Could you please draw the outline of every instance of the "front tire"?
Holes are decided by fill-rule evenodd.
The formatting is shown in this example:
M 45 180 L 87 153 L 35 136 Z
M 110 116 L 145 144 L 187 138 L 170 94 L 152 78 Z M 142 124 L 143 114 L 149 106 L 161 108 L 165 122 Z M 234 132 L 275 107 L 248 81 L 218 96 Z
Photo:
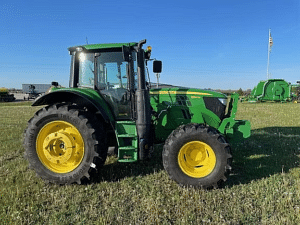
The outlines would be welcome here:
M 93 115 L 87 111 L 80 109 L 75 105 L 65 105 L 61 104 L 46 107 L 38 111 L 29 122 L 24 134 L 24 139 L 25 157 L 29 162 L 29 167 L 35 170 L 38 176 L 51 183 L 62 184 L 80 183 L 84 177 L 89 179 L 92 171 L 99 168 L 104 164 L 107 154 L 106 135 L 103 128 L 103 124 L 99 121 L 95 119 Z
M 219 187 L 227 180 L 231 167 L 232 157 L 230 147 L 225 139 L 216 129 L 200 124 L 189 124 L 181 126 L 172 132 L 165 143 L 163 151 L 163 164 L 171 179 L 172 179 L 182 186 L 189 186 L 198 187 L 206 189 Z

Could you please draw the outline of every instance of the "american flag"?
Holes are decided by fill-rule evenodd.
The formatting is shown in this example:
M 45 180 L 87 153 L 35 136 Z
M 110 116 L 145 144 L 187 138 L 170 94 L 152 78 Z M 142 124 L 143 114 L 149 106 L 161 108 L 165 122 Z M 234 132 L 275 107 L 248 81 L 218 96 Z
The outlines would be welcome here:
M 269 33 L 269 50 L 271 51 L 272 46 L 273 44 L 273 40 L 271 36 L 271 33 Z

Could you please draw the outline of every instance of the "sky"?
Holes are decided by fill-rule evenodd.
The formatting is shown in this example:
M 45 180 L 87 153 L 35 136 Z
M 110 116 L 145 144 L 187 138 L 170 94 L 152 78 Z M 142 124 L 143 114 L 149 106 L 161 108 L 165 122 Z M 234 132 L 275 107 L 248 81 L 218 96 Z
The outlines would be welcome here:
M 62 85 L 67 87 L 69 82 L 70 66 L 70 56 L 67 48 L 75 45 L 103 43 L 138 42 L 143 39 L 147 39 L 145 46 L 152 45 L 152 57 L 163 61 L 163 69 L 159 79 L 161 83 L 197 88 L 226 89 L 252 89 L 261 80 L 267 79 L 267 68 L 269 28 L 273 39 L 269 71 L 272 78 L 279 78 L 295 84 L 300 78 L 300 0 L 294 0 L 242 0 L 191 0 L 182 1 L 174 0 L 170 1 L 158 0 L 147 1 L 133 0 L 126 1 L 110 0 L 105 1 L 51 0 L 2 0 L 0 6 L 0 87 L 14 88 L 21 89 L 23 83 L 42 84 L 49 84 L 53 81 L 57 81 Z M 151 71 L 152 63 L 149 63 L 150 78 L 152 82 L 156 82 L 156 76 Z

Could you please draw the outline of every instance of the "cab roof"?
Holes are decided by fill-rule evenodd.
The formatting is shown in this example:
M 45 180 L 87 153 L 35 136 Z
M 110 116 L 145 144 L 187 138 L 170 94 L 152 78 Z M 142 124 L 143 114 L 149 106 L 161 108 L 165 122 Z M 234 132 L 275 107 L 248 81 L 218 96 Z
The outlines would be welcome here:
M 76 51 L 77 48 L 82 48 L 84 50 L 97 50 L 104 49 L 121 48 L 123 46 L 127 46 L 129 47 L 138 45 L 139 44 L 135 42 L 132 42 L 128 43 L 113 43 L 95 44 L 82 45 L 71 47 L 69 47 L 68 50 L 72 52 L 75 51 Z

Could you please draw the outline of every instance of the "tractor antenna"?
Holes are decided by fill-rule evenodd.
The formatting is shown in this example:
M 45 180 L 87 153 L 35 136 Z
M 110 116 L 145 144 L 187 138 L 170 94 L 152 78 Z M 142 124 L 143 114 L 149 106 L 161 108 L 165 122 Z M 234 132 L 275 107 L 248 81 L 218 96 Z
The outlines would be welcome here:
M 88 38 L 86 36 L 86 44 L 88 44 Z

